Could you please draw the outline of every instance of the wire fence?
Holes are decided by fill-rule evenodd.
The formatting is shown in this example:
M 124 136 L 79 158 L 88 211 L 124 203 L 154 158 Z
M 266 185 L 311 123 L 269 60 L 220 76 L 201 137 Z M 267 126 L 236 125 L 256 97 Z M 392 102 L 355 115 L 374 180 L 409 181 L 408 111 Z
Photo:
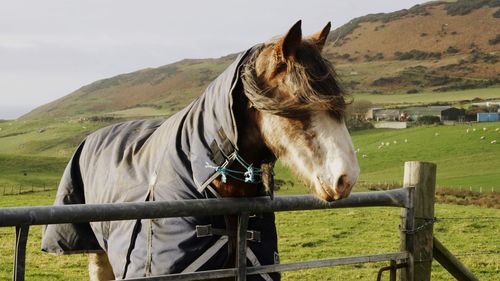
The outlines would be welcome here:
M 435 225 L 437 223 L 453 222 L 460 221 L 479 222 L 490 223 L 494 220 L 494 224 L 492 227 L 494 233 L 490 233 L 492 238 L 497 238 L 500 242 L 500 238 L 498 234 L 500 230 L 500 216 L 443 216 L 441 217 L 435 217 L 430 223 Z M 465 257 L 472 256 L 481 256 L 500 255 L 500 247 L 500 243 L 494 243 L 489 244 L 495 248 L 493 249 L 479 249 L 475 251 L 460 251 L 452 253 L 456 256 L 461 256 Z M 442 233 L 443 234 L 449 233 L 449 230 L 441 232 L 438 228 L 434 228 L 434 235 Z M 493 262 L 499 264 L 496 266 L 500 265 L 500 256 L 498 258 L 493 260 Z M 488 233 L 483 233 L 483 235 L 488 235 Z
M 57 185 L 53 184 L 48 184 L 34 185 L 36 184 L 29 185 L 25 185 L 19 184 L 17 185 L 6 185 L 0 186 L 0 195 L 4 196 L 13 195 L 20 195 L 32 193 L 43 192 L 47 191 L 56 190 L 57 189 Z
M 500 186 L 468 186 L 462 185 L 454 186 L 440 185 L 436 185 L 436 190 L 445 189 L 453 189 L 461 191 L 467 191 L 481 193 L 489 193 L 500 192 Z M 370 190 L 384 190 L 395 189 L 404 185 L 401 181 L 380 181 L 378 182 L 359 182 L 355 185 L 358 187 L 366 188 Z

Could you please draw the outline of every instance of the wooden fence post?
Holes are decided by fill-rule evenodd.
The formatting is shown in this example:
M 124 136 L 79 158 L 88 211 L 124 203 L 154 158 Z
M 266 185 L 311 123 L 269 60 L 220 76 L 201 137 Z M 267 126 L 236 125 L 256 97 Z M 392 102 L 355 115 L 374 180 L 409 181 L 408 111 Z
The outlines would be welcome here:
M 405 162 L 403 186 L 407 187 L 411 186 L 415 188 L 410 193 L 410 207 L 402 210 L 401 215 L 402 219 L 401 226 L 401 250 L 409 252 L 408 266 L 401 271 L 400 281 L 429 281 L 431 277 L 431 269 L 433 257 L 433 231 L 436 172 L 436 165 L 432 163 L 415 161 Z

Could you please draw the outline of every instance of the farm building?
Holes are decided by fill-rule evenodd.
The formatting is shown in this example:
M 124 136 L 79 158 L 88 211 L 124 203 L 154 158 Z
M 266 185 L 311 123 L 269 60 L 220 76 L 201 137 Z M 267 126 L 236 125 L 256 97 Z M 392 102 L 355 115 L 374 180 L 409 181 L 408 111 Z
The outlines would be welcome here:
M 377 111 L 384 109 L 382 108 L 379 107 L 375 108 L 371 108 L 366 112 L 365 119 L 368 120 L 375 120 L 374 115 Z
M 371 120 L 380 121 L 398 121 L 401 113 L 399 109 L 386 109 L 378 108 L 376 109 L 371 109 L 368 115 L 367 114 L 367 119 Z
M 500 106 L 500 101 L 488 101 L 486 102 L 482 102 L 472 103 L 473 106 L 482 106 L 487 107 L 496 106 Z
M 407 115 L 412 121 L 416 121 L 419 118 L 423 116 L 435 116 L 439 117 L 441 121 L 462 121 L 465 116 L 465 110 L 452 107 L 448 106 L 430 106 L 426 107 L 412 107 L 406 108 L 402 110 L 403 114 Z
M 477 113 L 477 122 L 495 122 L 499 121 L 499 113 Z

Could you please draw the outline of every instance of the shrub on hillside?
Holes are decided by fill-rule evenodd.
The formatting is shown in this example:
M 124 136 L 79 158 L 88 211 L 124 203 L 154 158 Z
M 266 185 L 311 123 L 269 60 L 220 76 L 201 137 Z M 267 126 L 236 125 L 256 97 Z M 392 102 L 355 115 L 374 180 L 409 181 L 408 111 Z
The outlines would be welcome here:
M 398 51 L 394 53 L 396 59 L 401 60 L 410 60 L 415 59 L 413 60 L 433 59 L 440 59 L 441 57 L 441 53 L 439 52 L 427 52 L 419 50 L 413 49 L 407 52 L 400 52 Z
M 491 45 L 495 45 L 499 43 L 500 43 L 500 34 L 497 34 L 496 37 L 489 40 L 488 41 L 489 44 Z
M 433 90 L 433 91 L 438 92 L 443 92 L 453 90 L 461 90 L 474 89 L 490 87 L 496 85 L 500 85 L 500 79 L 487 79 L 485 80 L 463 80 L 456 83 L 438 88 Z
M 384 55 L 382 53 L 378 53 L 372 56 L 368 55 L 369 54 L 364 55 L 364 57 L 366 60 L 367 61 L 383 60 L 384 59 Z
M 493 15 L 494 18 L 500 18 L 500 9 L 498 9 Z
M 498 0 L 458 0 L 458 1 L 451 3 L 450 3 L 446 6 L 447 14 L 452 16 L 463 15 L 469 14 L 469 13 L 473 11 L 481 8 L 485 6 L 494 7 L 500 6 L 500 1 Z
M 446 75 L 442 76 L 432 75 L 425 75 L 425 78 L 429 85 L 432 86 L 440 86 L 452 83 L 458 83 L 462 81 L 464 79 L 457 77 L 450 77 Z
M 401 77 L 398 76 L 394 77 L 384 77 L 377 79 L 374 81 L 373 81 L 371 85 L 374 86 L 378 86 L 378 87 L 404 83 L 406 81 Z
M 455 47 L 451 46 L 449 46 L 446 51 L 447 54 L 455 54 L 459 52 L 459 49 Z
M 421 116 L 423 117 L 419 117 L 416 122 L 417 125 L 428 125 L 437 124 L 441 124 L 441 121 L 439 117 L 437 116 Z
M 488 63 L 493 64 L 497 63 L 499 60 L 499 56 L 495 54 L 491 54 L 482 52 L 477 50 L 473 50 L 469 59 L 469 61 L 473 63 L 480 62 L 484 62 Z

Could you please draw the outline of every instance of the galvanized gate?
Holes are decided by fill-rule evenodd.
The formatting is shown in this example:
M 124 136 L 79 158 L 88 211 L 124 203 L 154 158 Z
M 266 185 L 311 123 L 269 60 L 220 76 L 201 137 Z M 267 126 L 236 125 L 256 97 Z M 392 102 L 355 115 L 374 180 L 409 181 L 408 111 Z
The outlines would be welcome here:
M 127 280 L 203 280 L 213 278 L 234 277 L 238 280 L 246 280 L 247 275 L 362 263 L 388 261 L 391 265 L 379 271 L 379 278 L 384 270 L 390 270 L 390 280 L 396 280 L 396 270 L 401 269 L 401 280 L 423 281 L 430 280 L 431 265 L 434 253 L 439 262 L 459 280 L 478 280 L 473 275 L 444 248 L 433 236 L 435 172 L 437 167 L 432 163 L 414 162 L 405 162 L 404 188 L 385 191 L 352 193 L 348 198 L 330 203 L 326 203 L 308 195 L 290 196 L 278 196 L 272 200 L 268 198 L 186 200 L 155 202 L 53 206 L 8 208 L 0 209 L 0 227 L 16 226 L 16 242 L 14 262 L 13 281 L 24 281 L 26 246 L 30 225 L 36 225 L 101 221 L 129 220 L 174 217 L 195 216 L 201 213 L 205 215 L 238 215 L 236 267 L 232 268 L 131 279 Z M 360 207 L 375 207 L 373 206 L 394 207 L 402 208 L 401 237 L 400 252 L 315 260 L 251 267 L 247 267 L 246 258 L 247 227 L 249 214 L 256 213 Z

